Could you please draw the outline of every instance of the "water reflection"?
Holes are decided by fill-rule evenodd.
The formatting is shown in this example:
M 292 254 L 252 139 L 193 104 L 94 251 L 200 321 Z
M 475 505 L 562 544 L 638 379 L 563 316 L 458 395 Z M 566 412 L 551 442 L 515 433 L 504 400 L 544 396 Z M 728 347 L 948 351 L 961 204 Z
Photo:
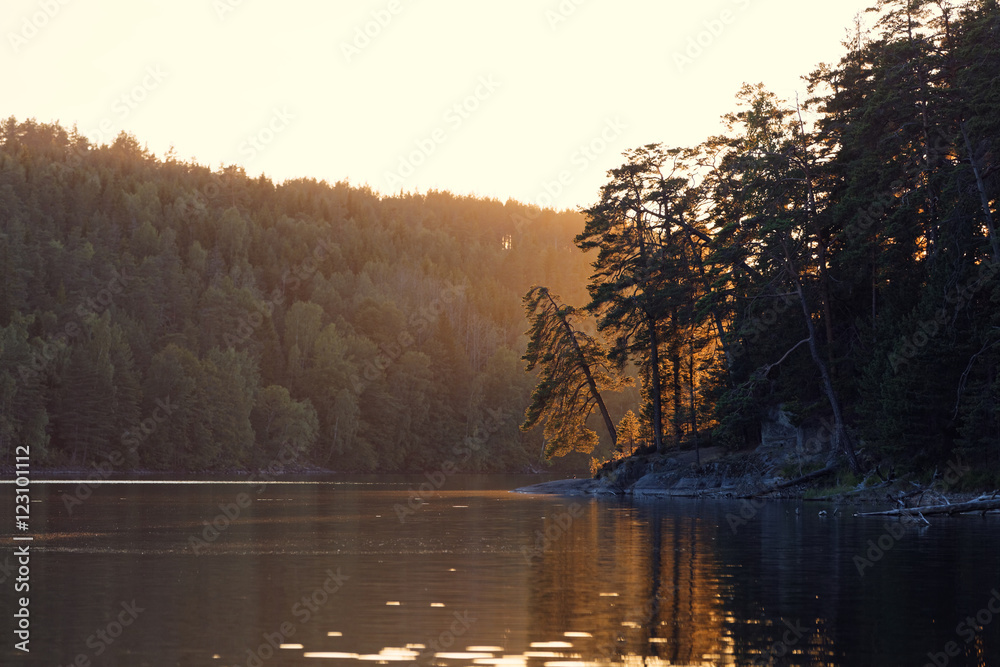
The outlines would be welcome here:
M 759 609 L 737 616 L 733 604 L 737 591 L 733 581 L 740 574 L 729 569 L 719 556 L 720 526 L 711 515 L 670 511 L 669 505 L 612 506 L 592 504 L 564 540 L 533 563 L 532 627 L 568 632 L 586 627 L 593 639 L 576 645 L 588 661 L 627 664 L 684 664 L 699 665 L 770 664 L 772 660 L 794 655 L 796 664 L 824 665 L 832 663 L 832 646 L 818 630 L 821 619 L 796 620 L 794 625 L 776 624 Z
M 33 570 L 32 612 L 38 619 L 32 654 L 42 664 L 68 665 L 81 654 L 99 666 L 211 665 L 215 666 L 404 664 L 426 666 L 588 667 L 592 665 L 924 665 L 954 640 L 962 651 L 946 665 L 1000 666 L 1000 622 L 990 623 L 965 643 L 955 626 L 984 607 L 1000 580 L 1000 525 L 994 519 L 939 521 L 930 529 L 908 533 L 861 574 L 855 561 L 885 532 L 883 525 L 846 516 L 821 519 L 813 509 L 770 504 L 736 530 L 726 519 L 739 505 L 707 501 L 628 504 L 512 495 L 477 478 L 471 488 L 445 489 L 401 522 L 393 508 L 409 498 L 407 483 L 269 485 L 197 555 L 190 540 L 244 489 L 238 485 L 103 486 L 71 515 L 59 510 L 60 485 L 41 489 Z M 143 613 L 99 657 L 88 640 L 123 603 L 135 601 Z M 11 664 L 15 656 L 8 645 L 0 648 L 0 664 Z M 11 599 L 0 598 L 5 616 Z
M 875 541 L 893 527 L 848 517 L 827 521 L 814 509 L 770 504 L 755 521 L 734 530 L 726 519 L 734 506 L 716 502 L 677 501 L 635 505 L 591 504 L 566 535 L 532 563 L 531 625 L 538 639 L 545 632 L 585 629 L 593 633 L 593 642 L 574 644 L 587 662 L 633 664 L 792 665 L 995 665 L 1000 664 L 1000 624 L 986 626 L 964 647 L 954 627 L 964 615 L 981 608 L 991 586 L 1000 581 L 997 520 L 939 521 L 933 532 L 921 530 L 902 536 L 877 567 L 858 567 Z M 942 653 L 951 641 L 959 645 L 955 655 Z

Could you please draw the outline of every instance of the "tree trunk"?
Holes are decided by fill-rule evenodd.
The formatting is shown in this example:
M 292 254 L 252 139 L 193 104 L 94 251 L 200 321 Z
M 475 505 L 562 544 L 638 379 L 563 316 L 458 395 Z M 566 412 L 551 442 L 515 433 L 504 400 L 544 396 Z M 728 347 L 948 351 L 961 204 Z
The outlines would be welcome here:
M 723 323 L 723 320 L 717 305 L 713 301 L 710 310 L 711 315 L 717 331 L 718 339 L 723 349 L 723 352 L 726 363 L 726 377 L 730 386 L 733 386 L 733 381 L 731 375 L 734 357 L 729 345 Z M 711 286 L 707 278 L 704 265 L 701 254 L 701 249 L 694 242 L 688 242 L 704 289 L 706 294 L 711 293 Z M 683 225 L 683 215 L 680 216 Z
M 331 461 L 337 441 L 339 428 L 339 414 L 335 422 L 334 431 L 329 451 L 324 461 L 324 465 L 326 465 Z
M 834 355 L 834 334 L 833 319 L 831 307 L 831 300 L 830 278 L 826 260 L 827 254 L 827 245 L 823 239 L 819 239 L 819 254 L 818 259 L 821 281 L 823 317 L 827 344 L 827 360 L 831 373 L 836 377 L 837 371 Z
M 680 352 L 675 349 L 671 355 L 673 394 L 673 417 L 672 421 L 674 429 L 674 443 L 677 450 L 681 449 L 683 430 L 683 411 L 681 379 L 681 372 L 682 370 Z
M 834 449 L 842 449 L 847 455 L 852 471 L 860 473 L 860 465 L 845 432 L 841 407 L 832 383 L 829 368 L 820 355 L 811 311 L 808 305 L 797 269 L 792 261 L 788 240 L 783 238 L 782 242 L 787 270 L 794 283 L 803 313 L 808 334 L 808 342 L 811 356 L 820 373 L 824 391 L 829 401 L 834 418 Z M 811 221 L 817 205 L 813 187 L 805 129 L 800 108 L 798 108 L 798 115 L 803 155 L 802 161 L 807 189 L 805 212 L 807 221 Z M 832 346 L 834 341 L 828 340 L 828 346 Z
M 573 346 L 586 379 L 589 389 L 594 397 L 612 441 L 612 449 L 617 448 L 617 433 L 616 428 L 597 386 L 590 369 L 584 358 L 573 330 L 565 316 L 561 314 L 558 306 L 546 288 L 544 293 L 552 306 L 555 314 L 560 320 Z
M 986 221 L 991 245 L 993 264 L 1000 264 L 1000 244 L 996 237 L 996 231 L 993 218 L 992 211 L 989 204 L 989 200 L 981 174 L 975 159 L 972 145 L 965 126 L 965 122 L 962 122 L 960 126 L 967 151 L 969 155 L 969 161 L 972 167 L 980 197 L 982 207 Z
M 691 427 L 695 442 L 696 456 L 696 465 L 700 467 L 700 438 L 695 393 L 695 373 L 694 369 L 695 363 L 694 338 L 696 334 L 695 328 L 692 324 L 692 330 L 689 336 L 688 377 L 689 387 L 689 403 Z
M 793 276 L 797 292 L 808 331 L 808 344 L 812 358 L 820 373 L 824 390 L 834 416 L 834 432 L 833 437 L 835 449 L 842 449 L 847 456 L 852 470 L 857 473 L 861 470 L 854 451 L 845 433 L 841 407 L 832 383 L 828 369 L 820 354 L 816 341 L 816 334 L 810 311 L 798 275 L 794 274 Z
M 673 401 L 673 411 L 672 420 L 675 449 L 680 450 L 682 441 L 682 432 L 683 428 L 681 374 L 682 369 L 680 349 L 677 340 L 679 339 L 676 308 L 671 313 L 671 327 L 672 341 L 670 347 L 670 356 L 672 379 Z
M 654 319 L 647 315 L 647 325 L 649 329 L 651 374 L 650 381 L 650 395 L 653 411 L 652 420 L 654 445 L 657 452 L 664 453 L 662 426 L 661 379 L 660 375 L 659 342 Z
M 855 515 L 859 517 L 876 516 L 898 516 L 937 515 L 941 514 L 950 515 L 973 512 L 984 512 L 996 510 L 1000 510 L 1000 498 L 992 498 L 988 499 L 979 499 L 962 503 L 905 508 L 883 511 L 859 513 Z

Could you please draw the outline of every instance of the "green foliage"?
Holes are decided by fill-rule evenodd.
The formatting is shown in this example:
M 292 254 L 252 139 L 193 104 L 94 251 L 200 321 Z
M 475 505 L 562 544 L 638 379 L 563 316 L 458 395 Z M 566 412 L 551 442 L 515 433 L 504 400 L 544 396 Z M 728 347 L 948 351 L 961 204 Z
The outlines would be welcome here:
M 533 378 L 520 372 L 525 322 L 518 299 L 532 284 L 544 280 L 580 297 L 587 264 L 571 241 L 583 225 L 582 216 L 435 192 L 382 199 L 367 189 L 303 179 L 277 185 L 230 166 L 215 173 L 200 165 L 153 158 L 128 134 L 103 147 L 61 127 L 11 119 L 0 122 L 0 463 L 10 465 L 16 444 L 29 444 L 37 464 L 87 468 L 117 450 L 125 462 L 121 469 L 232 470 L 269 466 L 287 444 L 298 452 L 296 465 L 360 471 L 434 470 L 450 460 L 465 471 L 526 470 L 538 462 L 539 438 L 518 431 L 518 417 L 528 404 Z M 463 441 L 480 434 L 474 456 L 455 454 Z
M 639 421 L 631 409 L 624 414 L 617 427 L 618 435 L 618 441 L 616 447 L 616 451 L 628 454 L 633 453 L 641 443 L 641 430 Z
M 100 147 L 58 126 L 8 119 L 0 123 L 0 462 L 10 465 L 16 444 L 28 444 L 43 464 L 86 467 L 121 449 L 129 468 L 205 470 L 265 466 L 287 441 L 302 450 L 302 463 L 363 472 L 435 469 L 449 460 L 468 471 L 529 469 L 538 453 L 590 452 L 597 445 L 595 406 L 615 446 L 615 413 L 627 445 L 697 442 L 712 428 L 714 442 L 733 447 L 757 444 L 764 419 L 782 406 L 826 446 L 904 470 L 929 471 L 957 458 L 987 474 L 1000 469 L 1000 241 L 996 209 L 1000 189 L 1000 8 L 994 0 L 949 3 L 878 0 L 873 31 L 856 33 L 839 64 L 818 67 L 808 78 L 811 98 L 790 104 L 756 84 L 743 87 L 724 133 L 691 150 L 648 145 L 628 151 L 584 216 L 437 192 L 380 198 L 368 189 L 302 179 L 277 185 L 229 166 L 220 171 L 151 156 L 128 134 Z M 636 377 L 639 389 L 597 401 L 619 373 Z M 549 297 L 542 284 L 587 308 L 578 311 Z M 544 437 L 515 428 L 522 413 L 525 428 L 545 422 Z M 577 249 L 596 251 L 590 269 Z M 518 301 L 526 292 L 530 330 Z
M 624 164 L 612 171 L 576 242 L 584 250 L 596 250 L 588 308 L 608 339 L 610 360 L 635 366 L 643 391 L 639 428 L 663 450 L 665 427 L 671 425 L 678 447 L 684 434 L 698 442 L 701 423 L 715 426 L 715 441 L 733 448 L 758 444 L 767 415 L 794 412 L 795 425 L 816 434 L 810 454 L 844 454 L 856 475 L 873 463 L 890 462 L 901 470 L 929 470 L 956 456 L 990 472 L 1000 468 L 1000 253 L 996 206 L 1000 193 L 1000 123 L 997 116 L 1000 9 L 995 1 L 960 4 L 879 0 L 873 32 L 858 31 L 838 65 L 820 67 L 808 78 L 812 98 L 791 104 L 758 85 L 744 85 L 724 133 L 691 150 L 649 145 L 626 152 Z M 543 395 L 557 395 L 566 388 L 558 382 L 538 385 Z M 856 457 L 856 444 L 862 442 L 867 462 Z M 572 432 L 580 424 L 566 419 L 561 426 Z M 588 434 L 574 432 L 575 442 L 590 442 Z M 710 418 L 700 412 L 703 404 L 715 407 Z
M 272 385 L 262 389 L 259 393 L 251 414 L 250 421 L 257 439 L 253 460 L 256 465 L 266 467 L 273 461 L 278 460 L 283 445 L 289 445 L 294 451 L 309 454 L 316 441 L 318 430 L 318 421 L 316 411 L 308 401 L 297 401 L 292 399 L 286 387 Z
M 642 412 L 651 429 L 653 443 L 659 451 L 666 447 L 662 428 L 669 417 L 678 448 L 687 422 L 695 432 L 699 423 L 693 367 L 705 364 L 706 333 L 711 309 L 698 306 L 707 286 L 704 263 L 709 236 L 694 216 L 699 192 L 688 185 L 694 166 L 691 155 L 678 149 L 668 150 L 656 144 L 625 152 L 626 163 L 610 172 L 611 181 L 602 187 L 600 202 L 586 211 L 587 224 L 576 240 L 582 250 L 598 250 L 588 288 L 591 298 L 587 309 L 597 316 L 598 329 L 610 340 L 609 358 L 621 368 L 632 362 L 637 366 L 645 400 Z M 663 405 L 665 392 L 673 399 L 670 405 Z
M 614 446 L 617 435 L 602 395 L 604 391 L 617 389 L 623 382 L 611 371 L 603 346 L 595 339 L 577 328 L 580 317 L 572 306 L 560 304 L 547 288 L 535 286 L 522 299 L 530 321 L 529 340 L 524 357 L 528 371 L 539 368 L 539 379 L 520 429 L 528 431 L 544 420 L 545 458 L 565 455 L 573 451 L 590 453 L 599 442 L 597 434 L 586 425 L 587 419 L 595 408 L 599 410 Z

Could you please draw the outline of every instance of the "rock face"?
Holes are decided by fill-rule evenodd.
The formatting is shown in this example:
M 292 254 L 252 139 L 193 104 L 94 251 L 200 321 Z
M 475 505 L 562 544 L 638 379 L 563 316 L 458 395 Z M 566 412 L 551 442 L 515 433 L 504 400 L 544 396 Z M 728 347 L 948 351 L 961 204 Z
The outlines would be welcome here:
M 699 468 L 688 466 L 679 466 L 672 470 L 651 473 L 638 480 L 627 492 L 635 496 L 666 497 L 738 497 L 749 494 L 775 481 L 771 476 L 761 473 L 753 457 L 746 455 L 741 456 L 737 455 L 716 461 Z
M 768 448 L 794 448 L 800 444 L 803 436 L 803 430 L 792 425 L 788 414 L 778 408 L 772 408 L 765 419 L 761 421 L 761 447 Z
M 802 455 L 817 455 L 829 450 L 832 442 L 833 424 L 827 419 L 810 419 L 797 426 L 793 425 L 790 415 L 779 406 L 770 410 L 766 418 L 761 421 L 761 449 L 782 449 Z

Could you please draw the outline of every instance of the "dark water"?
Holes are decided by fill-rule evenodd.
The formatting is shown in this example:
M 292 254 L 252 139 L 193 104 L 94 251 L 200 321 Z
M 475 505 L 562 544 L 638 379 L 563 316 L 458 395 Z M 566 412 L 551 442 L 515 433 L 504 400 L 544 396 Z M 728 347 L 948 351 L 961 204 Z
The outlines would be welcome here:
M 506 491 L 529 480 L 503 477 L 453 478 L 421 504 L 409 501 L 421 478 L 344 478 L 342 482 L 255 486 L 244 484 L 105 484 L 69 513 L 61 498 L 75 487 L 67 482 L 32 486 L 31 656 L 14 651 L 12 577 L 3 581 L 0 603 L 4 618 L 0 665 L 176 665 L 400 665 L 570 667 L 598 664 L 649 665 L 1000 665 L 1000 612 L 1000 566 L 1000 519 L 934 519 L 932 527 L 919 529 L 849 516 L 819 517 L 817 503 L 771 504 L 758 509 L 735 502 L 679 500 L 629 503 L 516 495 Z M 13 552 L 10 529 L 6 529 L 0 562 Z M 12 507 L 12 485 L 0 487 L 5 507 Z M 205 523 L 215 520 L 221 531 L 205 533 Z

